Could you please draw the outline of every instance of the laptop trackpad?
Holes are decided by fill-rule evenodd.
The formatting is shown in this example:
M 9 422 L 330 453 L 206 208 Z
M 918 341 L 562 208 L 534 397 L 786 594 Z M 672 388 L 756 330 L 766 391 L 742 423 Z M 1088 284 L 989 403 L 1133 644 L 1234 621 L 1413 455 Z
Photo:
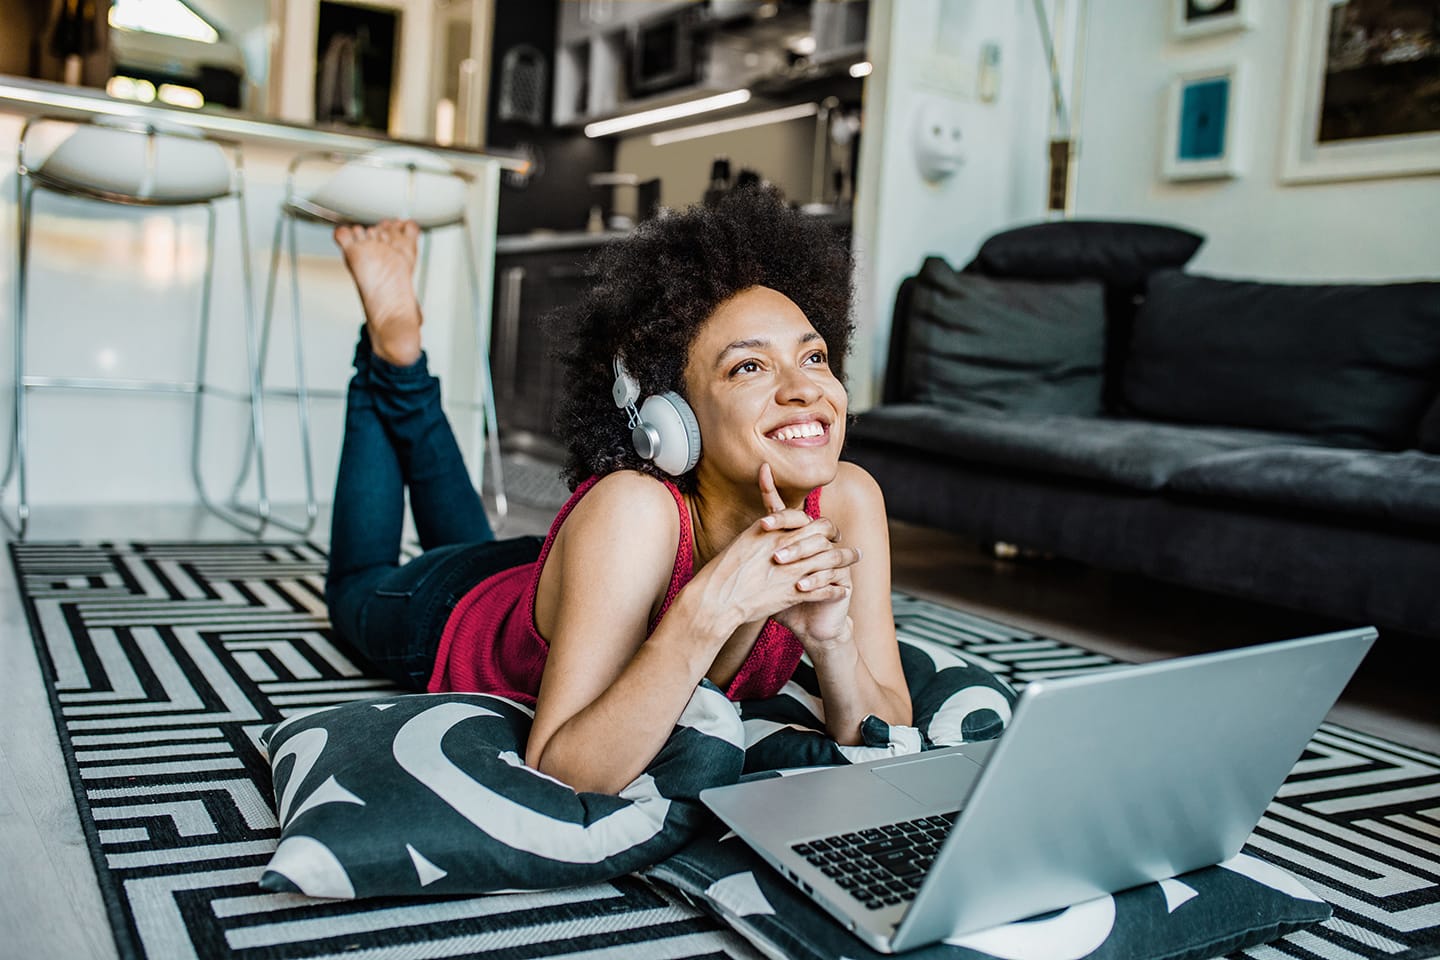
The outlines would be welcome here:
M 923 804 L 930 805 L 952 803 L 958 806 L 966 797 L 983 767 L 961 754 L 949 754 L 942 756 L 925 758 L 921 757 L 909 762 L 883 765 L 872 770 L 874 774 Z

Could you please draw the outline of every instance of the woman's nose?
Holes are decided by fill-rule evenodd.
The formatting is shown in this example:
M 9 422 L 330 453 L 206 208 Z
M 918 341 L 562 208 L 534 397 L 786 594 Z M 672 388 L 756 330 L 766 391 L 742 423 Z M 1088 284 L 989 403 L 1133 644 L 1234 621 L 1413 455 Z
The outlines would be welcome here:
M 797 367 L 787 367 L 782 370 L 781 381 L 778 386 L 777 399 L 782 403 L 812 403 L 823 394 L 821 388 L 805 370 Z

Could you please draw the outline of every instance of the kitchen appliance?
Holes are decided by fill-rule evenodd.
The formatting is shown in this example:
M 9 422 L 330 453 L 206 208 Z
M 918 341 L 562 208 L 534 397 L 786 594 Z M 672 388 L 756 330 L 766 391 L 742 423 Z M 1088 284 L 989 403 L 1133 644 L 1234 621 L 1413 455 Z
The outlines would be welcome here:
M 660 178 L 642 179 L 637 174 L 621 172 L 596 172 L 587 177 L 592 199 L 591 218 L 598 223 L 598 229 L 624 230 L 633 227 L 636 222 L 642 222 L 658 215 L 660 211 Z M 619 187 L 635 187 L 635 204 L 633 217 L 617 211 L 616 194 Z M 597 232 L 593 225 L 592 232 Z
M 636 24 L 631 30 L 628 49 L 629 93 L 633 96 L 653 94 L 680 87 L 692 85 L 698 82 L 701 58 L 697 54 L 698 39 L 694 10 L 687 8 Z

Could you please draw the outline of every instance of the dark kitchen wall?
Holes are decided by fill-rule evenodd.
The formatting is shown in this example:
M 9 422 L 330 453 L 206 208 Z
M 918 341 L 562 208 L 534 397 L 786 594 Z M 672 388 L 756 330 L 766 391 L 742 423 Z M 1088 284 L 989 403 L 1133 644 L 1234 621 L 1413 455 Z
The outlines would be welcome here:
M 492 67 L 487 108 L 487 146 L 525 152 L 537 162 L 537 172 L 521 184 L 508 175 L 502 177 L 497 231 L 502 235 L 525 233 L 536 229 L 583 230 L 593 200 L 587 178 L 590 173 L 613 170 L 615 147 L 613 141 L 587 139 L 579 128 L 558 130 L 551 126 L 558 0 L 502 0 L 496 3 L 492 44 Z M 501 119 L 501 93 L 506 87 L 506 55 L 512 51 L 525 53 L 519 70 L 510 72 L 511 103 L 524 102 L 522 73 L 532 61 L 525 46 L 543 56 L 544 95 L 541 99 L 537 125 L 528 118 Z

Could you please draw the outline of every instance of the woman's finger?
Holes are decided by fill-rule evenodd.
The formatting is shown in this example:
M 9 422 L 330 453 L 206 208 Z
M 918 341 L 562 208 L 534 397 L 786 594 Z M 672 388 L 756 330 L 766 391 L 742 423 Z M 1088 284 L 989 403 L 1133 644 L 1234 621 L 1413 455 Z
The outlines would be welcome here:
M 789 563 L 818 555 L 824 551 L 832 549 L 839 538 L 838 532 L 832 529 L 806 530 L 803 536 L 795 536 L 781 544 L 774 552 L 773 558 L 776 563 Z
M 796 561 L 791 567 L 797 583 L 811 581 L 812 585 L 828 582 L 849 581 L 849 568 L 859 561 L 861 555 L 859 549 L 845 548 L 837 548 L 823 554 L 800 561 Z
M 790 514 L 799 514 L 805 516 L 806 522 L 797 526 L 791 524 L 777 525 L 775 529 L 783 528 L 796 531 L 784 537 L 774 548 L 778 550 L 805 537 L 818 534 L 834 544 L 842 540 L 840 532 L 833 522 L 826 517 L 812 518 L 800 511 L 786 511 L 788 520 Z
M 774 482 L 773 471 L 769 464 L 766 462 L 761 464 L 758 475 L 758 480 L 762 501 L 766 510 L 772 513 L 777 513 L 785 510 L 786 506 L 777 489 Z
M 809 559 L 808 563 L 817 568 L 829 569 L 839 572 L 843 571 L 859 562 L 861 558 L 861 552 L 858 547 L 853 548 L 838 547 Z
M 768 531 L 785 530 L 796 530 L 810 525 L 814 521 L 802 510 L 782 508 L 780 510 L 764 515 L 758 522 L 762 528 Z
M 805 591 L 801 603 L 819 603 L 842 600 L 849 594 L 850 590 L 848 586 L 836 583 L 831 583 Z
M 834 586 L 846 590 L 850 589 L 852 581 L 847 567 L 842 565 L 837 567 L 828 567 L 813 571 L 796 581 L 795 586 L 796 591 L 806 594 L 806 601 L 812 601 L 817 599 L 813 594 L 828 587 Z

